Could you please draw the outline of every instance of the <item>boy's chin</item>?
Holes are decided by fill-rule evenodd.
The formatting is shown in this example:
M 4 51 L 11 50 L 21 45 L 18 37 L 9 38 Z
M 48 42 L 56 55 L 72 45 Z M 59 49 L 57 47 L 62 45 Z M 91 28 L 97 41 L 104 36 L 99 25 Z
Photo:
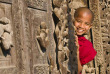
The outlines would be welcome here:
M 79 36 L 88 35 L 88 32 L 85 32 L 81 33 L 77 32 L 75 33 Z
M 75 33 L 80 36 L 84 34 L 85 33 Z

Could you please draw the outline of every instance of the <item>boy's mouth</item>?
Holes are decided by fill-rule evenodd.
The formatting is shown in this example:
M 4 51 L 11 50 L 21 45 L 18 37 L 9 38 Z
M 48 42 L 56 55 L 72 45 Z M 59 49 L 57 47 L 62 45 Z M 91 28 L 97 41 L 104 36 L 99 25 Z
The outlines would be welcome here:
M 79 32 L 83 32 L 83 30 L 76 30 Z
M 83 29 L 79 28 L 78 27 L 77 32 L 79 32 L 80 33 L 84 31 Z

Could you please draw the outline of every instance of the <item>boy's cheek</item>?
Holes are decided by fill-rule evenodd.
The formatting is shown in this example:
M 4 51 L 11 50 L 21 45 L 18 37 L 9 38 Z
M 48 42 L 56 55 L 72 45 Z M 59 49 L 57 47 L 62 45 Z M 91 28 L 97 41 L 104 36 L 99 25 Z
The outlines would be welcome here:
M 76 23 L 74 24 L 76 28 L 79 24 L 77 23 Z

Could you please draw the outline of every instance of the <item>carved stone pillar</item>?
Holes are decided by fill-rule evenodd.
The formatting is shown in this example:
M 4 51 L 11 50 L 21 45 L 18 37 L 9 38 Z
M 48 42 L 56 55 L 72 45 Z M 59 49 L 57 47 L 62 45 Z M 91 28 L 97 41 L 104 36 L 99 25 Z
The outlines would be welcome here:
M 90 9 L 93 11 L 94 15 L 94 20 L 92 29 L 93 43 L 95 50 L 96 48 L 97 54 L 95 60 L 96 74 L 100 74 L 98 73 L 102 74 L 106 74 L 105 70 L 105 66 L 104 55 L 102 54 L 104 54 L 103 50 L 102 41 L 101 26 L 100 13 L 98 12 L 103 12 L 99 10 L 99 0 L 91 0 L 89 1 L 90 7 Z

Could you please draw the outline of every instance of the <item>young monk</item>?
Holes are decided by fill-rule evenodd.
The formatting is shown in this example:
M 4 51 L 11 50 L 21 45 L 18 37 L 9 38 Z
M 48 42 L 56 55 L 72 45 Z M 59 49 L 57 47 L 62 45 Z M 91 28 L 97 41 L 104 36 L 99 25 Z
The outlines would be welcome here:
M 78 47 L 77 52 L 78 66 L 78 74 L 80 74 L 82 70 L 83 67 L 82 66 L 87 63 L 94 59 L 94 58 L 96 54 L 97 53 L 93 47 L 92 43 L 84 37 L 84 33 L 85 34 L 89 31 L 92 26 L 92 22 L 94 17 L 92 11 L 89 9 L 85 7 L 82 7 L 78 8 L 75 12 L 74 17 L 75 21 L 74 19 L 74 24 L 76 28 L 76 33 L 78 37 L 76 40 L 77 41 L 76 44 Z

